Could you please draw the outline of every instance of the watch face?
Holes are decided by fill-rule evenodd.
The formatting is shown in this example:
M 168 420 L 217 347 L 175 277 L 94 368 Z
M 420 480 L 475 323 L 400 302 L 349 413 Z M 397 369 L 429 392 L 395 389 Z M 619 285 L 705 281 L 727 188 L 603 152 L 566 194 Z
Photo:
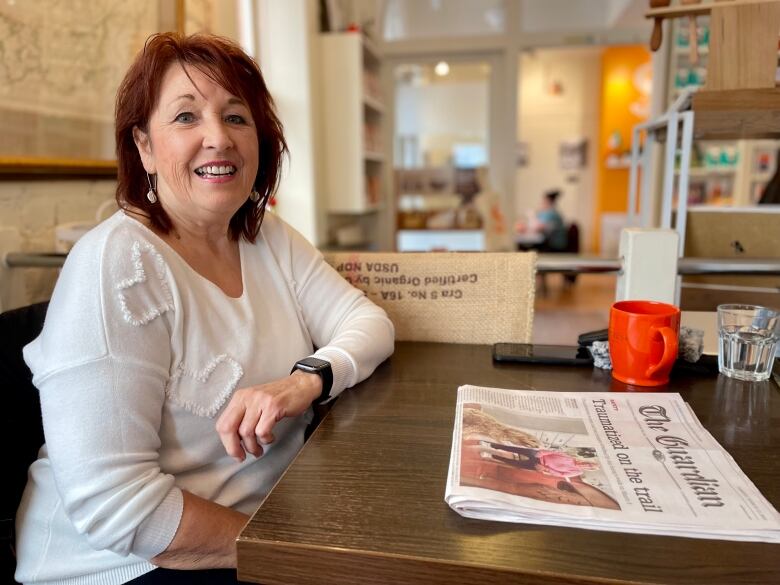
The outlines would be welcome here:
M 330 367 L 330 363 L 327 361 L 312 357 L 308 357 L 298 361 L 296 364 L 298 366 L 315 371 Z

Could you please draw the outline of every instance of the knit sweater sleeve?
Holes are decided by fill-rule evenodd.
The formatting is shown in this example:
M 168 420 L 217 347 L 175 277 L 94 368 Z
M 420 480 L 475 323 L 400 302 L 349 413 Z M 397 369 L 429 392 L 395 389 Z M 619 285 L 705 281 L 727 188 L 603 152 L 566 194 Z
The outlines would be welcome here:
M 326 262 L 321 253 L 300 234 L 275 216 L 268 216 L 264 222 L 264 230 L 281 263 L 290 271 L 293 289 L 307 329 L 317 350 L 313 355 L 330 362 L 333 373 L 333 383 L 331 397 L 367 378 L 379 364 L 392 354 L 394 346 L 394 326 L 383 310 L 368 299 L 362 292 L 351 285 Z
M 166 549 L 178 528 L 183 506 L 182 495 L 172 476 L 162 472 L 158 464 L 159 432 L 171 357 L 171 334 L 175 304 L 171 277 L 162 256 L 142 237 L 125 228 L 106 229 L 102 227 L 81 239 L 68 256 L 52 297 L 41 336 L 25 348 L 24 354 L 40 394 L 47 453 L 64 510 L 78 532 L 84 535 L 92 547 L 149 559 Z

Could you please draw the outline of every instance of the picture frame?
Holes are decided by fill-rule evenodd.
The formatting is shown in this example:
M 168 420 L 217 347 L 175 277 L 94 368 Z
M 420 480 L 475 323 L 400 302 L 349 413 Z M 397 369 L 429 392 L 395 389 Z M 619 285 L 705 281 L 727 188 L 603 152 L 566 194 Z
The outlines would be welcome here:
M 0 4 L 0 32 L 4 39 L 4 54 L 0 61 L 0 180 L 35 180 L 111 178 L 116 176 L 113 111 L 116 90 L 132 60 L 152 33 L 168 30 L 185 32 L 185 0 L 140 0 L 131 3 L 124 0 L 100 0 L 79 3 L 78 10 L 61 2 L 41 0 L 33 3 L 17 2 Z

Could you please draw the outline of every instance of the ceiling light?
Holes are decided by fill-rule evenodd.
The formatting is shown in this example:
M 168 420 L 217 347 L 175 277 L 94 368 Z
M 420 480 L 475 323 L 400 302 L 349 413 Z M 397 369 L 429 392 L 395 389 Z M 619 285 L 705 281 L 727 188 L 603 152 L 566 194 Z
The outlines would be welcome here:
M 434 72 L 439 76 L 445 76 L 449 74 L 450 70 L 448 63 L 444 61 L 441 61 L 435 65 Z

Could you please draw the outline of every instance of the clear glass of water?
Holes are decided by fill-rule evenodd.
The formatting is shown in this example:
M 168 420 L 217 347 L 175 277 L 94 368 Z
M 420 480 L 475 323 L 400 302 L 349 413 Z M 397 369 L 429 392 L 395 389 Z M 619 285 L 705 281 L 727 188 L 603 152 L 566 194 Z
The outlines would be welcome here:
M 780 314 L 777 310 L 755 305 L 726 304 L 717 306 L 717 315 L 719 342 L 718 359 L 720 372 L 729 377 L 749 381 L 761 381 L 769 379 L 771 372 L 780 336 Z

